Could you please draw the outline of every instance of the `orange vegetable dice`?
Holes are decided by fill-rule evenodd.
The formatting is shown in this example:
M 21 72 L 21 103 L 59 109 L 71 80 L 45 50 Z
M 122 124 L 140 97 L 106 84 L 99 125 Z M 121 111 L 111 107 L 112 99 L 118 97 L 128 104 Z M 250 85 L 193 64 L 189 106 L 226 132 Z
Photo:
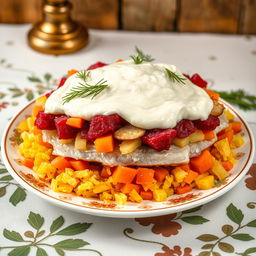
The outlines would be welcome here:
M 137 191 L 139 194 L 141 189 L 141 188 L 140 186 L 135 184 L 131 184 L 127 183 L 128 184 L 124 184 L 121 188 L 120 191 L 125 194 L 126 194 L 130 193 L 133 189 Z
M 28 131 L 29 129 L 27 124 L 27 120 L 24 120 L 20 122 L 18 126 L 18 129 L 23 132 L 24 131 Z
M 69 160 L 69 162 L 74 170 L 79 171 L 87 169 L 91 168 L 90 167 L 89 163 L 85 161 L 81 160 Z
M 136 179 L 136 184 L 138 184 L 149 185 L 153 183 L 155 170 L 154 169 L 144 168 L 138 168 L 138 171 Z
M 179 186 L 175 188 L 176 193 L 178 194 L 182 194 L 192 191 L 192 187 L 188 184 L 187 184 L 183 186 Z
M 132 183 L 133 180 L 137 174 L 138 170 L 137 169 L 123 166 L 117 166 L 112 176 L 114 184 L 115 183 Z
M 191 184 L 195 179 L 198 175 L 198 173 L 194 171 L 190 170 L 189 169 L 188 174 L 184 179 L 183 181 L 188 184 Z
M 217 93 L 213 91 L 206 88 L 204 88 L 204 89 L 209 96 L 212 100 L 218 100 L 220 97 L 221 96 Z
M 96 148 L 96 152 L 98 153 L 109 152 L 113 152 L 114 148 L 114 140 L 112 135 L 108 135 L 104 136 L 97 138 L 94 142 Z
M 189 171 L 190 169 L 190 168 L 189 164 L 185 164 L 178 166 L 179 167 L 185 171 Z
M 218 140 L 221 140 L 227 138 L 230 144 L 232 142 L 233 134 L 234 136 L 234 131 L 232 130 L 225 130 L 225 132 L 218 136 Z
M 223 160 L 222 165 L 226 171 L 229 171 L 233 168 L 233 164 L 229 161 L 224 161 Z
M 205 138 L 205 140 L 211 140 L 215 138 L 215 134 L 214 131 L 210 131 L 206 130 L 204 131 L 203 131 Z
M 149 190 L 147 191 L 142 190 L 140 193 L 140 195 L 143 199 L 144 200 L 152 200 L 153 198 L 153 192 Z
M 102 170 L 101 171 L 101 175 L 100 173 L 101 177 L 106 178 L 110 177 L 112 173 L 111 172 L 111 167 L 107 166 L 104 166 Z
M 72 118 L 68 118 L 66 122 L 67 125 L 77 128 L 82 128 L 84 121 L 82 118 L 76 117 L 70 117 Z
M 208 150 L 204 150 L 199 156 L 191 158 L 190 161 L 191 169 L 201 174 L 207 171 L 212 168 L 214 164 L 212 155 L 210 153 Z
M 79 70 L 72 69 L 70 70 L 69 70 L 67 75 L 68 77 L 72 76 L 72 75 L 77 73 L 78 71 Z
M 153 169 L 155 170 L 154 177 L 155 179 L 160 182 L 164 181 L 165 177 L 169 174 L 169 171 L 165 168 L 161 167 L 157 167 Z
M 70 168 L 72 167 L 68 160 L 65 159 L 65 157 L 59 156 L 58 156 L 51 161 L 51 165 L 53 165 L 56 169 L 63 170 L 66 168 Z
M 44 107 L 40 105 L 34 105 L 32 109 L 32 117 L 36 117 L 39 112 L 44 111 Z
M 241 131 L 242 127 L 242 123 L 240 122 L 232 122 L 231 125 L 231 127 L 235 134 L 236 133 L 237 133 Z
M 22 161 L 22 165 L 23 165 L 29 168 L 33 168 L 34 164 L 34 160 L 29 158 L 27 158 Z

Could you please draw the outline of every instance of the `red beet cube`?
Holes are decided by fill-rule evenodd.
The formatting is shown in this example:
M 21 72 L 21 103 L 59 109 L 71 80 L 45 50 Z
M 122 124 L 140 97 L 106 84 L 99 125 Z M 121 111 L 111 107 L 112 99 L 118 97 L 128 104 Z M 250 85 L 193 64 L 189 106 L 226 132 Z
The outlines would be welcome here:
M 90 126 L 89 122 L 84 122 L 84 124 L 82 128 L 81 127 L 80 135 L 82 139 L 87 139 L 88 141 L 88 136 L 89 126 Z
M 112 114 L 110 115 L 105 116 L 103 115 L 97 115 L 93 117 L 90 123 L 90 125 L 88 133 L 88 139 L 91 140 L 95 139 L 105 134 L 113 132 L 120 128 L 123 122 L 123 119 L 117 114 Z
M 193 122 L 195 126 L 199 129 L 204 130 L 213 130 L 218 126 L 220 125 L 220 121 L 218 117 L 210 115 L 209 115 L 208 119 L 201 121 L 203 120 L 196 120 Z
M 67 77 L 63 77 L 63 79 L 62 77 L 57 88 L 59 88 L 63 86 L 67 79 Z
M 42 111 L 38 113 L 35 121 L 35 125 L 38 129 L 45 130 L 52 130 L 56 129 L 54 120 L 56 116 L 56 115 L 48 113 Z
M 200 75 L 196 73 L 197 74 L 195 74 L 190 78 L 191 82 L 198 86 L 202 88 L 206 88 L 208 83 L 206 82 L 208 81 L 203 80 Z
M 158 151 L 167 150 L 169 149 L 173 139 L 174 139 L 177 133 L 176 130 L 172 129 L 153 129 L 145 134 L 142 138 L 143 143 L 148 145 Z
M 77 133 L 79 129 L 72 127 L 66 124 L 67 120 L 70 117 L 66 116 L 61 116 L 54 119 L 57 130 L 58 138 L 61 139 L 68 139 L 75 138 Z
M 188 136 L 196 130 L 196 128 L 193 123 L 192 121 L 188 120 L 182 120 L 178 123 L 177 124 L 175 128 L 174 128 L 177 132 L 177 133 L 176 137 L 180 138 L 184 138 Z
M 101 62 L 95 62 L 97 63 L 93 64 L 87 68 L 87 70 L 91 70 L 102 67 L 108 64 Z

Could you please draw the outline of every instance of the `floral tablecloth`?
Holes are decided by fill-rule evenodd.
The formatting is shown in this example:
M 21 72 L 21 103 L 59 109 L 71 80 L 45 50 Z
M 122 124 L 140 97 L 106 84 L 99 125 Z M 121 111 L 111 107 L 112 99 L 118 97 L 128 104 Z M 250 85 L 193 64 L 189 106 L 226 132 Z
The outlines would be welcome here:
M 0 172 L 0 255 L 21 256 L 31 255 L 42 256 L 50 255 L 85 256 L 117 256 L 121 255 L 164 256 L 185 256 L 256 255 L 256 163 L 252 166 L 245 178 L 232 190 L 220 198 L 204 206 L 185 212 L 158 217 L 135 219 L 113 219 L 80 214 L 56 207 L 26 191 L 16 183 L 8 173 L 1 161 Z M 251 93 L 256 95 L 256 36 L 234 36 L 183 34 L 119 32 L 103 31 L 90 31 L 90 43 L 88 47 L 75 54 L 63 56 L 51 56 L 40 54 L 31 50 L 26 43 L 26 36 L 29 25 L 0 25 L 0 32 L 0 134 L 2 135 L 4 127 L 15 112 L 34 98 L 56 87 L 59 78 L 69 69 L 82 69 L 99 60 L 106 62 L 112 62 L 119 58 L 128 58 L 136 45 L 152 55 L 157 61 L 162 62 L 174 63 L 185 73 L 191 74 L 197 72 L 207 79 L 211 87 L 217 90 L 228 90 L 242 88 Z M 243 112 L 256 135 L 256 111 Z

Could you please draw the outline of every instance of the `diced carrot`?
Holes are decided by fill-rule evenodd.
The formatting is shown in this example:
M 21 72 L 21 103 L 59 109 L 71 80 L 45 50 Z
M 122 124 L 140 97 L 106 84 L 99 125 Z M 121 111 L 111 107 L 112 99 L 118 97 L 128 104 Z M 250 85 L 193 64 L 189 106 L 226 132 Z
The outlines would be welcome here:
M 112 173 L 111 172 L 111 167 L 107 166 L 104 166 L 102 170 L 101 171 L 101 175 L 100 173 L 101 177 L 106 178 L 110 177 Z
M 218 140 L 221 140 L 227 138 L 230 144 L 232 142 L 233 134 L 234 136 L 234 131 L 232 130 L 226 130 L 225 133 L 219 136 L 218 135 Z
M 185 164 L 177 166 L 179 167 L 185 171 L 189 171 L 190 169 L 190 168 L 189 164 Z
M 236 133 L 237 133 L 241 131 L 242 127 L 242 123 L 240 122 L 232 122 L 231 125 L 231 127 L 235 134 Z
M 194 171 L 190 170 L 188 171 L 188 175 L 185 177 L 183 181 L 188 184 L 190 184 L 195 180 L 198 175 L 198 173 Z
M 68 77 L 72 76 L 72 75 L 77 73 L 78 71 L 79 70 L 72 69 L 70 70 L 69 70 L 67 75 Z
M 204 131 L 203 131 L 205 138 L 205 140 L 211 140 L 215 138 L 215 134 L 214 131 L 212 131 L 208 130 L 210 131 L 206 130 Z
M 169 172 L 166 168 L 160 167 L 155 167 L 154 170 L 155 170 L 154 177 L 157 181 L 161 182 L 164 181 L 165 177 L 167 176 Z
M 123 166 L 117 166 L 112 176 L 114 184 L 115 183 L 132 183 L 133 179 L 134 179 L 138 172 L 138 170 L 137 169 Z
M 53 148 L 52 144 L 51 144 L 47 142 L 42 142 L 44 141 L 40 142 L 41 145 L 47 148 Z
M 117 59 L 116 62 L 123 62 L 125 60 L 121 59 Z
M 23 131 L 21 132 L 25 131 L 28 131 L 29 129 L 27 124 L 27 120 L 24 120 L 20 122 L 18 126 L 18 130 Z
M 27 166 L 25 167 L 32 168 L 34 165 L 34 160 L 29 158 L 26 158 L 22 161 L 22 165 Z
M 78 171 L 88 169 L 90 168 L 90 166 L 88 162 L 81 160 L 69 160 L 69 162 L 74 170 Z
M 138 184 L 149 185 L 153 183 L 155 170 L 154 169 L 146 168 L 138 168 L 138 171 L 136 179 L 136 184 Z
M 112 135 L 108 135 L 104 136 L 97 138 L 94 142 L 96 148 L 96 152 L 98 153 L 105 152 L 113 152 L 114 148 L 114 140 Z
M 36 117 L 39 112 L 44 111 L 44 107 L 40 105 L 34 105 L 32 109 L 32 117 Z
M 205 172 L 212 168 L 214 164 L 212 155 L 210 153 L 208 150 L 204 150 L 199 156 L 191 158 L 190 161 L 191 166 L 192 170 L 196 171 L 196 172 L 200 173 L 200 174 Z
M 153 192 L 149 190 L 145 191 L 143 189 L 140 193 L 140 195 L 143 199 L 144 200 L 152 200 L 153 198 Z
M 84 121 L 82 118 L 76 117 L 70 117 L 72 118 L 68 118 L 66 122 L 67 125 L 77 128 L 82 128 Z
M 206 88 L 204 88 L 204 89 L 209 96 L 212 100 L 218 100 L 220 97 L 221 96 L 217 93 L 213 91 Z
M 233 168 L 233 164 L 229 161 L 224 161 L 223 160 L 222 165 L 226 171 L 229 171 Z
M 134 188 L 139 194 L 141 189 L 141 188 L 140 186 L 135 184 L 131 184 L 127 183 L 128 184 L 124 184 L 120 189 L 121 192 L 125 194 L 126 194 L 130 193 Z
M 61 156 L 58 156 L 51 161 L 51 165 L 52 165 L 56 168 L 60 170 L 64 170 L 66 168 L 70 168 L 72 167 L 70 163 L 65 158 Z
M 176 193 L 178 194 L 182 194 L 192 191 L 192 187 L 188 184 L 187 184 L 183 186 L 179 186 L 175 188 Z

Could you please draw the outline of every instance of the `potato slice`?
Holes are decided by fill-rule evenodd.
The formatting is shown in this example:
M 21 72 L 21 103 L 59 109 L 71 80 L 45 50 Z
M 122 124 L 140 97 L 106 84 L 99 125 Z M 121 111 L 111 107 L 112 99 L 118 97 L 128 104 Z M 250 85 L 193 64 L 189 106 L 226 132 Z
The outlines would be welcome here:
M 188 137 L 182 138 L 175 138 L 172 142 L 173 144 L 182 148 L 189 144 L 189 135 Z
M 59 139 L 59 142 L 62 144 L 72 144 L 74 141 L 74 139 Z
M 82 139 L 80 133 L 77 133 L 77 135 L 75 141 L 75 148 L 78 150 L 86 150 L 87 148 L 87 141 L 86 139 Z
M 200 130 L 196 130 L 195 132 L 189 135 L 189 142 L 192 143 L 198 142 L 204 140 L 205 137 L 203 132 Z
M 121 154 L 127 154 L 131 153 L 137 149 L 137 148 L 141 146 L 141 141 L 138 137 L 138 139 L 132 140 L 127 140 L 122 142 L 119 146 Z
M 215 100 L 213 100 L 213 107 L 210 114 L 214 116 L 220 116 L 223 112 L 225 108 L 224 108 L 223 104 L 222 104 Z
M 145 134 L 145 130 L 140 128 L 138 128 L 134 126 L 129 124 L 121 128 L 114 133 L 114 137 L 119 140 L 133 140 L 141 137 Z

